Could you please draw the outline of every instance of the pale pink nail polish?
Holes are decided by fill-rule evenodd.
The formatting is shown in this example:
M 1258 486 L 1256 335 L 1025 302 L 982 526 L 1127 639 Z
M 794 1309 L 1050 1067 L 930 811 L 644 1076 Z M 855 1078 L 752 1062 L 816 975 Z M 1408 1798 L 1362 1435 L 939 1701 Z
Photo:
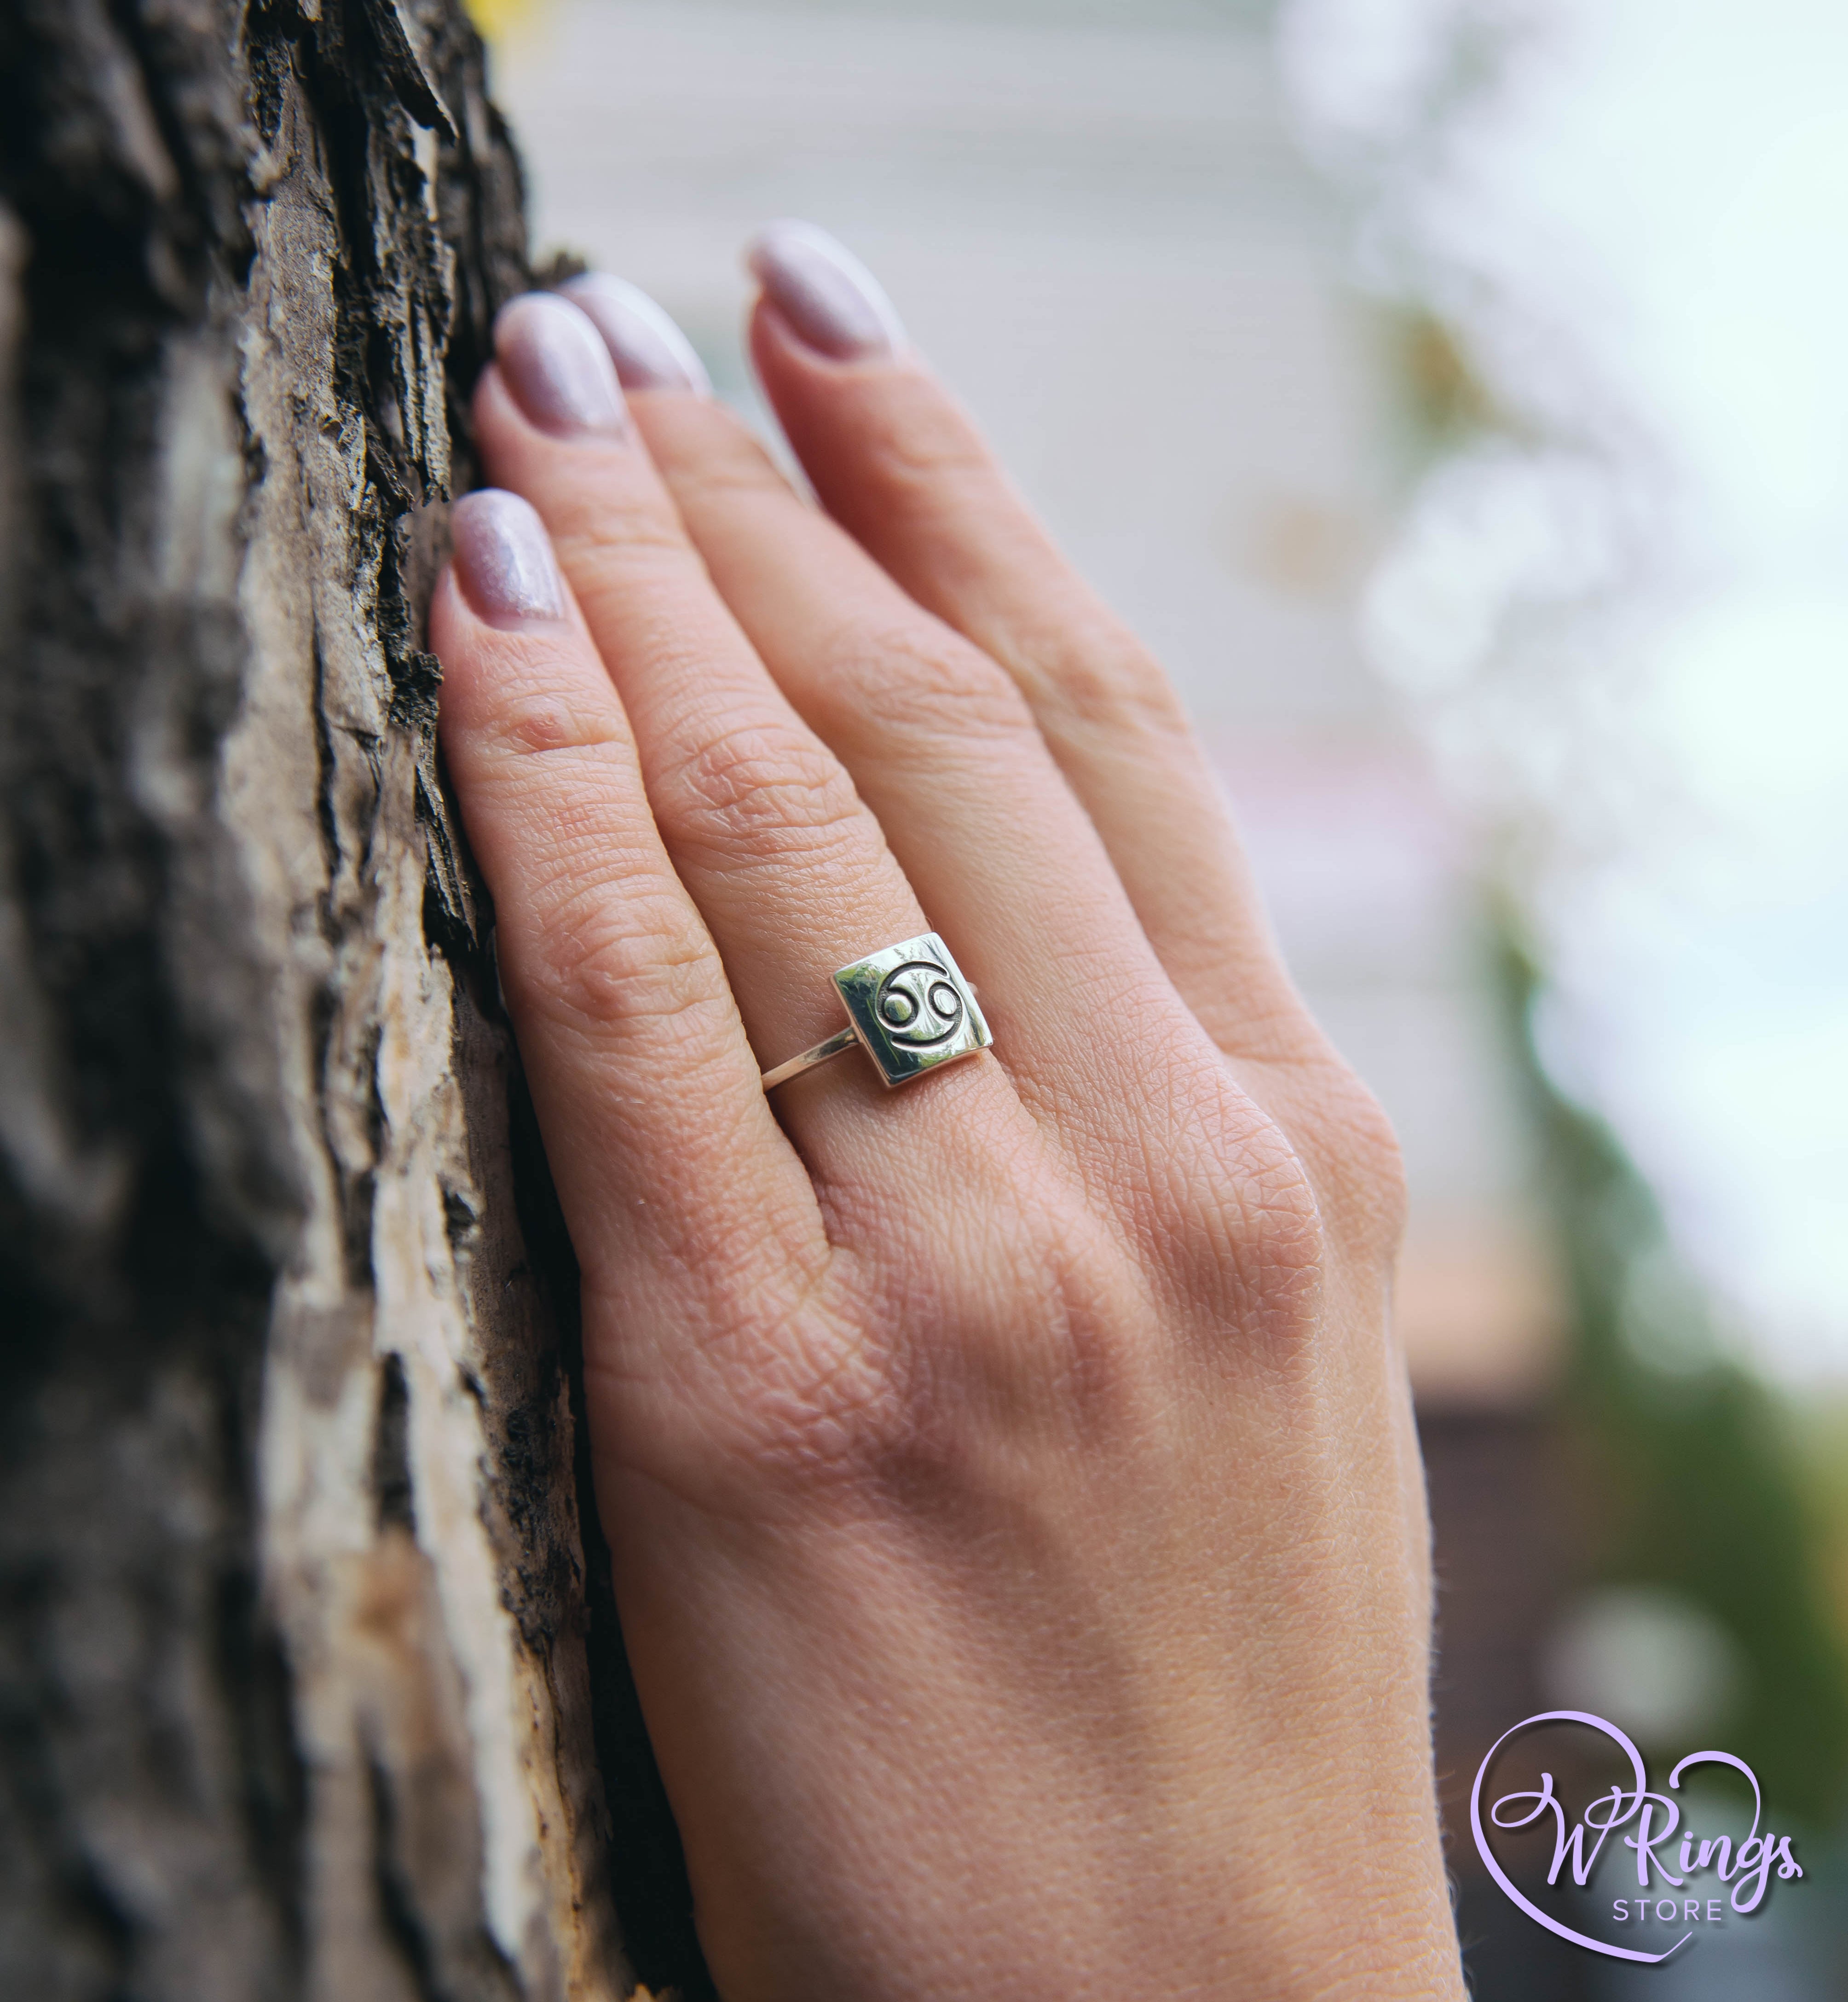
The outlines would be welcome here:
M 496 359 L 507 388 L 525 415 L 536 427 L 556 437 L 622 434 L 628 426 L 627 413 L 614 365 L 601 333 L 579 309 L 556 293 L 530 293 L 510 302 L 497 316 L 494 330 Z
M 862 263 L 830 234 L 805 221 L 784 220 L 771 223 L 756 235 L 746 249 L 745 261 L 769 299 L 801 340 L 838 361 L 897 354 L 907 345 L 902 325 L 882 288 Z
M 521 497 L 505 490 L 489 489 L 463 496 L 452 509 L 451 524 L 455 577 L 471 607 L 485 623 L 504 628 L 564 619 L 567 611 L 564 591 L 546 530 L 535 510 Z
M 567 281 L 561 292 L 594 324 L 608 349 L 623 389 L 688 390 L 704 396 L 711 393 L 708 373 L 682 330 L 650 296 L 626 281 L 606 273 L 588 273 Z

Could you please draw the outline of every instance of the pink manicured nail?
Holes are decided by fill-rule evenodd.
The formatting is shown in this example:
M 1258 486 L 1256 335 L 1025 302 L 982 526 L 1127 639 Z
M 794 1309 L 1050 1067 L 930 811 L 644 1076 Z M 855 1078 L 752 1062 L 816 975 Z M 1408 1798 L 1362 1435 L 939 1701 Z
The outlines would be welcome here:
M 615 368 L 601 335 L 579 309 L 557 294 L 529 293 L 507 303 L 497 317 L 494 330 L 496 358 L 506 385 L 525 415 L 539 428 L 561 438 L 589 434 L 619 434 L 627 428 L 627 414 Z
M 564 591 L 546 530 L 536 511 L 521 497 L 505 490 L 489 489 L 467 494 L 455 503 L 450 519 L 457 581 L 471 606 L 484 623 L 505 628 L 536 621 L 556 621 L 567 616 Z
M 608 347 L 624 389 L 679 389 L 710 396 L 712 387 L 706 371 L 682 330 L 651 297 L 628 281 L 607 273 L 588 273 L 568 281 L 561 291 L 596 326 Z
M 770 223 L 751 240 L 744 255 L 747 266 L 763 286 L 765 295 L 801 340 L 834 359 L 847 360 L 894 354 L 906 345 L 903 327 L 882 288 L 863 265 L 828 232 L 804 221 L 786 220 Z

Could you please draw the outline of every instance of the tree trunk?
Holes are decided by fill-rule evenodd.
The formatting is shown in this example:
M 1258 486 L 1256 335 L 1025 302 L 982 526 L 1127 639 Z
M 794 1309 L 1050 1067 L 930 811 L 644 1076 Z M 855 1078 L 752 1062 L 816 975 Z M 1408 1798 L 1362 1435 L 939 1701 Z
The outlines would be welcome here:
M 0 0 L 0 1994 L 149 2002 L 622 1996 L 641 1978 L 703 1989 L 676 1844 L 626 1676 L 574 1412 L 574 1277 L 496 996 L 490 920 L 441 790 L 433 734 L 439 674 L 418 637 L 493 309 L 527 278 L 518 169 L 456 0 Z

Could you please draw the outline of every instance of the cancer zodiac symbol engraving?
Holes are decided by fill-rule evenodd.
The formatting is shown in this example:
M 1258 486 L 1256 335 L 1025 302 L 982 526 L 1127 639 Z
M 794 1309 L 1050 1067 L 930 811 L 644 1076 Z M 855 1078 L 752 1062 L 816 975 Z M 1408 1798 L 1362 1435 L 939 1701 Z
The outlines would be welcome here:
M 961 1024 L 965 1011 L 961 996 L 947 976 L 944 968 L 933 961 L 912 960 L 891 971 L 880 985 L 874 1009 L 891 1041 L 905 1048 L 921 1049 L 949 1041 Z
M 893 1086 L 990 1046 L 992 1040 L 975 996 L 943 941 L 933 933 L 894 945 L 840 970 L 834 975 L 855 1036 L 877 1066 L 884 1083 Z

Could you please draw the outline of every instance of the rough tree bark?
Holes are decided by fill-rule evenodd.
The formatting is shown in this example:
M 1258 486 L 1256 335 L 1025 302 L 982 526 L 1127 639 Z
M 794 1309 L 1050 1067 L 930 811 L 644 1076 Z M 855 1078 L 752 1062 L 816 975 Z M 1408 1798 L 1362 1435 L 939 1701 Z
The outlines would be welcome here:
M 574 1278 L 494 993 L 490 921 L 444 800 L 432 737 L 439 675 L 418 634 L 493 308 L 528 277 L 518 166 L 457 0 L 0 0 L 0 1994 L 145 2002 L 622 1996 L 640 1979 L 703 1990 L 677 1850 L 625 1675 L 573 1411 Z

